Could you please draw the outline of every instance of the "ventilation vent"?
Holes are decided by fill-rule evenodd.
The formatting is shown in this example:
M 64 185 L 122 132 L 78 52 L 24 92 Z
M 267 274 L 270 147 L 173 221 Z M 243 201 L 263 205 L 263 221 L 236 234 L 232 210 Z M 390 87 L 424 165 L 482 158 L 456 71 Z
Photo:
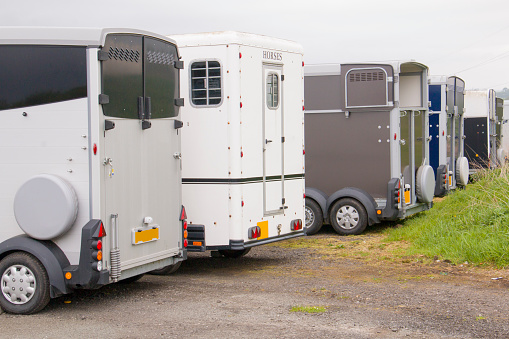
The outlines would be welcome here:
M 364 72 L 350 73 L 349 78 L 349 82 L 358 82 L 363 81 L 361 82 L 374 81 L 381 81 L 385 80 L 384 73 L 379 71 L 374 71 L 372 72 Z
M 140 57 L 140 53 L 138 51 L 134 50 L 125 49 L 119 48 L 114 48 L 110 47 L 108 53 L 109 58 L 112 59 L 122 61 L 134 62 L 138 62 Z
M 173 65 L 175 59 L 173 54 L 171 54 L 160 52 L 149 51 L 147 54 L 147 58 L 149 63 L 159 64 L 168 65 Z

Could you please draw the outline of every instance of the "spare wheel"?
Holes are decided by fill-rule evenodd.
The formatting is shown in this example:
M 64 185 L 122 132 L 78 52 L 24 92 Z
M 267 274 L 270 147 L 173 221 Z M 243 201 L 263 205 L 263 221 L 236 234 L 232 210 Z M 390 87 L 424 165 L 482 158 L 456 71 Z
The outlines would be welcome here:
M 14 213 L 18 224 L 23 231 L 28 235 L 36 239 L 47 240 L 57 237 L 67 232 L 76 220 L 78 209 L 78 200 L 75 192 L 72 186 L 66 181 L 58 176 L 47 174 L 43 174 L 32 177 L 19 188 L 14 199 Z
M 465 157 L 459 157 L 456 162 L 456 172 L 457 184 L 464 186 L 468 185 L 469 177 L 469 166 L 468 159 Z
M 421 202 L 429 203 L 433 200 L 435 185 L 435 179 L 434 172 L 431 166 L 427 165 L 423 165 L 418 168 L 416 178 L 416 193 L 417 199 Z

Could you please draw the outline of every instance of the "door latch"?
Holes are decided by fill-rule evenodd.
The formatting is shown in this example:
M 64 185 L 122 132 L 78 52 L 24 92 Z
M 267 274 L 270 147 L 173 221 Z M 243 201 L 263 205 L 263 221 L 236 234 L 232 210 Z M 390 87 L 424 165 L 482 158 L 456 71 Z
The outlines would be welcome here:
M 181 159 L 182 157 L 181 153 L 177 152 L 173 154 L 173 157 L 176 159 Z
M 109 175 L 110 179 L 114 174 L 114 169 L 112 163 L 113 163 L 113 159 L 108 157 L 103 160 L 103 165 L 106 166 L 110 166 Z

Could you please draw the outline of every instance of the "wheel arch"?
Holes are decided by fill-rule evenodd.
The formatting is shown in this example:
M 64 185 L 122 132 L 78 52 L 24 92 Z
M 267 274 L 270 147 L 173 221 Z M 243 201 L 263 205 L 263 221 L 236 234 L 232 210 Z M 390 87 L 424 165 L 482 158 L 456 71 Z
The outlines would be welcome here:
M 326 209 L 324 215 L 327 215 L 327 219 L 329 219 L 330 210 L 333 204 L 338 200 L 344 198 L 351 198 L 356 200 L 363 205 L 366 210 L 368 217 L 368 225 L 370 226 L 377 223 L 381 223 L 376 213 L 377 204 L 371 195 L 365 191 L 361 189 L 353 187 L 348 187 L 342 189 L 335 192 L 327 199 Z
M 327 213 L 327 201 L 328 197 L 327 194 L 320 190 L 319 189 L 306 187 L 305 189 L 305 193 L 306 199 L 308 198 L 313 200 L 319 205 L 322 210 L 323 216 L 325 220 Z
M 69 261 L 61 249 L 51 241 L 34 239 L 25 235 L 18 235 L 0 243 L 0 260 L 1 260 L 10 254 L 18 252 L 25 252 L 32 255 L 40 261 L 47 272 L 50 284 L 50 297 L 54 298 L 70 292 L 65 282 L 63 271 L 64 267 L 69 266 Z

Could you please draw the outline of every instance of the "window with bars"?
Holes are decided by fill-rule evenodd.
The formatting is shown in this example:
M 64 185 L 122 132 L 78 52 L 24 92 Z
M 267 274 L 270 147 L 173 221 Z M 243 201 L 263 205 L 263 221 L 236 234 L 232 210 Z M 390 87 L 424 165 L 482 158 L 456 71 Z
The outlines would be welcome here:
M 269 73 L 267 76 L 266 86 L 267 104 L 268 108 L 271 109 L 275 109 L 278 107 L 279 103 L 279 79 L 278 74 L 274 73 Z
M 191 100 L 193 105 L 202 106 L 220 106 L 222 99 L 222 93 L 221 66 L 219 61 L 198 61 L 192 63 L 190 68 L 191 70 Z

